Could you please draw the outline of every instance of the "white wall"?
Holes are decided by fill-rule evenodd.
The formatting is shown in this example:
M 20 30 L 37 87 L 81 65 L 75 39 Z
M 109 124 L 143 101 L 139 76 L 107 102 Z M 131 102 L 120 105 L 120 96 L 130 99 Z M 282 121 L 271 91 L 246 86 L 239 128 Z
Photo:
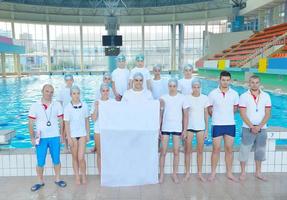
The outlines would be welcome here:
M 253 33 L 253 31 L 241 31 L 243 32 L 239 32 L 221 33 L 216 34 L 210 33 L 208 34 L 205 40 L 205 41 L 206 46 L 205 55 L 212 55 L 217 53 L 221 53 L 224 50 L 235 44 L 244 39 L 248 39 Z

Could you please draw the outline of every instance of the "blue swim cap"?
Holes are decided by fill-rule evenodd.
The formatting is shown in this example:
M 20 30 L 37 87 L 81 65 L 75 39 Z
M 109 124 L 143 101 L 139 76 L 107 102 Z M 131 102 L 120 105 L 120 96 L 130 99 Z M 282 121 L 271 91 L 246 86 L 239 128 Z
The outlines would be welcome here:
M 185 64 L 183 69 L 186 70 L 190 69 L 193 70 L 193 66 L 190 64 Z
M 201 86 L 201 82 L 200 79 L 196 78 L 195 77 L 192 81 L 191 85 L 193 86 L 194 85 L 199 84 L 197 85 Z
M 136 61 L 144 61 L 144 55 L 143 54 L 140 54 L 136 55 Z
M 133 75 L 133 79 L 140 78 L 143 80 L 144 78 L 143 74 L 139 72 L 138 72 Z
M 66 80 L 73 80 L 73 75 L 69 74 L 65 74 L 64 79 L 64 80 L 68 81 Z
M 126 57 L 122 54 L 121 54 L 117 56 L 117 61 L 120 62 L 125 62 L 126 61 Z
M 168 85 L 172 84 L 176 84 L 174 85 L 178 86 L 178 80 L 174 78 L 172 78 L 168 80 Z
M 157 69 L 161 70 L 162 66 L 161 64 L 157 64 L 153 66 L 153 70 Z

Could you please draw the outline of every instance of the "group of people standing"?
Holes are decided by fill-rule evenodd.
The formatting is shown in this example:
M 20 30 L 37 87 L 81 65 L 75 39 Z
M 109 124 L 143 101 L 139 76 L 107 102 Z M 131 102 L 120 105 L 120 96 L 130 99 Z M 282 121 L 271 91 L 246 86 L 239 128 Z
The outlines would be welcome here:
M 101 102 L 107 101 L 140 102 L 151 100 L 160 100 L 160 127 L 159 131 L 160 153 L 160 167 L 159 182 L 164 183 L 164 168 L 169 139 L 173 139 L 173 169 L 172 178 L 175 183 L 179 183 L 178 172 L 180 141 L 183 140 L 185 157 L 185 172 L 184 181 L 189 180 L 191 171 L 190 167 L 193 136 L 197 141 L 197 157 L 198 177 L 202 182 L 206 180 L 202 173 L 204 141 L 208 136 L 208 125 L 209 117 L 212 117 L 212 131 L 213 147 L 211 159 L 211 174 L 207 179 L 211 181 L 215 180 L 217 164 L 219 159 L 222 139 L 224 140 L 226 171 L 227 178 L 233 181 L 239 181 L 232 173 L 233 153 L 233 146 L 235 134 L 235 125 L 234 114 L 239 109 L 243 121 L 242 134 L 242 142 L 239 155 L 241 170 L 240 180 L 246 179 L 245 167 L 251 147 L 254 147 L 256 168 L 255 176 L 262 180 L 266 180 L 261 171 L 261 162 L 265 160 L 266 138 L 267 140 L 266 125 L 270 117 L 271 103 L 269 95 L 260 89 L 260 78 L 254 75 L 249 78 L 249 90 L 239 97 L 238 93 L 230 88 L 231 74 L 225 70 L 220 73 L 218 88 L 211 91 L 208 96 L 201 93 L 201 80 L 192 77 L 193 69 L 191 65 L 185 65 L 183 71 L 184 77 L 179 80 L 171 78 L 167 81 L 161 78 L 161 68 L 158 64 L 152 68 L 154 76 L 152 79 L 149 71 L 144 65 L 144 55 L 136 55 L 136 67 L 129 71 L 126 67 L 126 57 L 122 55 L 117 56 L 117 67 L 111 74 L 105 73 L 90 112 L 86 103 L 82 101 L 80 88 L 74 84 L 73 75 L 65 75 L 65 81 L 66 85 L 59 93 L 57 101 L 52 100 L 54 89 L 52 85 L 47 84 L 42 87 L 42 98 L 31 106 L 29 113 L 29 130 L 32 144 L 36 146 L 37 164 L 36 170 L 39 182 L 30 189 L 35 192 L 44 186 L 43 174 L 47 150 L 50 152 L 55 171 L 55 183 L 60 187 L 66 187 L 66 182 L 60 179 L 60 147 L 62 142 L 70 147 L 76 184 L 87 184 L 85 155 L 86 149 L 86 144 L 90 139 L 90 117 L 94 122 L 94 134 L 95 146 L 93 150 L 97 155 L 98 171 L 101 175 L 101 148 L 99 122 L 99 110 Z

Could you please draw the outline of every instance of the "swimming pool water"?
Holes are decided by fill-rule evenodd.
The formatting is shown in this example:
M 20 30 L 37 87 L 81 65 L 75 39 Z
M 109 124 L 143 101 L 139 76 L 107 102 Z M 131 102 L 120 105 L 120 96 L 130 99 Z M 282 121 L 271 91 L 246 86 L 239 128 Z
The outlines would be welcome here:
M 35 76 L 19 78 L 0 78 L 0 91 L 1 95 L 0 102 L 0 130 L 16 130 L 16 136 L 12 139 L 11 144 L 0 146 L 2 148 L 31 148 L 32 146 L 30 140 L 28 129 L 28 113 L 31 103 L 37 101 L 41 96 L 41 87 L 46 83 L 51 83 L 55 88 L 55 98 L 60 88 L 64 86 L 63 76 L 59 75 L 53 75 L 51 76 L 45 75 Z M 74 77 L 76 86 L 77 85 L 82 89 L 82 100 L 86 102 L 90 107 L 94 99 L 96 91 L 99 87 L 102 79 L 102 75 L 75 75 Z M 272 103 L 272 116 L 269 122 L 269 126 L 276 126 L 287 127 L 287 95 L 278 95 L 270 93 Z M 202 79 L 202 93 L 207 94 L 218 85 L 216 81 Z M 236 113 L 235 120 L 236 118 L 236 134 L 235 143 L 236 145 L 240 144 L 241 137 L 240 136 L 242 121 L 240 118 L 239 113 Z M 241 94 L 246 91 L 246 88 L 239 86 L 233 86 L 231 87 Z M 94 144 L 92 135 L 91 141 L 86 145 L 91 148 Z M 277 145 L 287 144 L 287 142 L 283 140 L 278 140 Z M 164 79 L 170 77 L 169 75 L 164 75 Z M 91 125 L 91 133 L 93 133 L 92 127 Z M 210 140 L 206 142 L 210 145 Z M 180 75 L 171 75 L 177 77 Z M 169 145 L 172 145 L 171 141 Z

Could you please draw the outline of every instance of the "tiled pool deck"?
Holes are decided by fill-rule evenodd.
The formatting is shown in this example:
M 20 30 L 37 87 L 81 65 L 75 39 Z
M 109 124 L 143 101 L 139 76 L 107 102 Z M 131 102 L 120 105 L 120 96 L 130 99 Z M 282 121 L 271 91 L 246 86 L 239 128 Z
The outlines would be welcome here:
M 180 184 L 174 184 L 169 175 L 166 175 L 165 182 L 162 184 L 131 187 L 109 188 L 100 186 L 100 180 L 99 176 L 89 176 L 87 185 L 79 185 L 74 184 L 72 176 L 64 176 L 63 178 L 68 182 L 68 186 L 63 189 L 56 187 L 51 176 L 47 177 L 45 187 L 36 193 L 30 192 L 30 186 L 35 182 L 35 177 L 1 177 L 0 180 L 0 199 L 21 200 L 42 200 L 46 199 L 61 200 L 146 200 L 287 200 L 287 192 L 286 188 L 287 182 L 287 173 L 267 173 L 268 182 L 259 181 L 250 174 L 245 182 L 235 183 L 226 179 L 224 175 L 218 175 L 215 181 L 202 183 L 194 176 L 187 182 L 180 182 Z

